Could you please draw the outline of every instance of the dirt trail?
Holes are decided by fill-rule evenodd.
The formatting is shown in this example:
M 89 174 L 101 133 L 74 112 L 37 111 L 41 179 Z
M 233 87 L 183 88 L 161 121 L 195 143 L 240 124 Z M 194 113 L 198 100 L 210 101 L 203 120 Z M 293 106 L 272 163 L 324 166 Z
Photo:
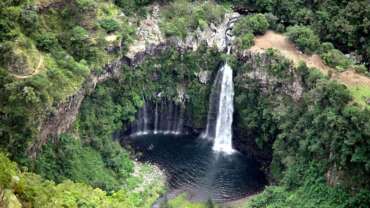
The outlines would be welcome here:
M 272 31 L 268 31 L 263 35 L 255 38 L 255 44 L 252 48 L 248 49 L 253 52 L 262 52 L 269 48 L 278 49 L 282 55 L 291 60 L 297 65 L 300 61 L 304 61 L 309 67 L 314 67 L 320 70 L 322 73 L 327 74 L 331 71 L 333 79 L 337 80 L 342 83 L 349 87 L 360 86 L 365 86 L 370 87 L 370 78 L 364 75 L 357 73 L 351 69 L 344 72 L 338 72 L 334 69 L 326 65 L 323 61 L 317 54 L 309 55 L 304 54 L 297 49 L 294 44 L 289 41 L 284 35 L 276 33 Z
M 31 74 L 25 75 L 18 75 L 14 74 L 12 75 L 18 79 L 23 79 L 28 78 L 37 74 L 40 72 L 41 66 L 43 66 L 43 63 L 44 59 L 42 55 L 40 55 L 38 64 L 37 66 Z

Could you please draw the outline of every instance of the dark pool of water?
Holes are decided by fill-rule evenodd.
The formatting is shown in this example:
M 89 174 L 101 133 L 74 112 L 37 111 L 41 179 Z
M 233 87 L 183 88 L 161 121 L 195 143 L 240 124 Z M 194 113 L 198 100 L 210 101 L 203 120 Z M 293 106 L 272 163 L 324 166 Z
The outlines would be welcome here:
M 168 182 L 170 190 L 181 190 L 187 192 L 191 200 L 198 201 L 205 201 L 210 199 L 217 202 L 225 202 L 239 199 L 255 193 L 261 190 L 266 183 L 264 175 L 259 169 L 259 164 L 255 161 L 237 152 L 230 155 L 226 155 L 214 152 L 212 149 L 212 142 L 202 139 L 189 136 L 159 135 L 145 135 L 131 138 L 124 143 L 131 146 L 140 161 L 150 162 L 157 165 L 166 172 Z

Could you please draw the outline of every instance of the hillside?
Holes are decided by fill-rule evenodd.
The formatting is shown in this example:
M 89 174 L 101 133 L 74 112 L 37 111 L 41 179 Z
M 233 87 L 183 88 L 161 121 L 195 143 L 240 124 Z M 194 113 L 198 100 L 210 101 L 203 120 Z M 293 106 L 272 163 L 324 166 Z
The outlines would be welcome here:
M 370 94 L 370 77 L 356 72 L 354 69 L 349 69 L 345 71 L 339 72 L 335 69 L 325 64 L 318 54 L 307 55 L 303 53 L 295 46 L 288 39 L 288 38 L 280 34 L 271 31 L 267 31 L 264 35 L 255 37 L 254 44 L 249 50 L 253 52 L 259 52 L 264 51 L 269 48 L 273 48 L 278 50 L 282 55 L 291 60 L 298 65 L 302 60 L 308 67 L 312 67 L 320 70 L 323 74 L 328 75 L 330 74 L 331 78 L 340 82 L 347 86 L 350 90 L 358 103 L 365 106 L 368 106 Z
M 370 4 L 365 0 L 346 1 L 256 0 L 219 0 L 205 1 L 171 0 L 4 0 L 0 4 L 0 207 L 18 208 L 61 207 L 189 208 L 224 207 L 246 208 L 269 207 L 330 207 L 366 208 L 370 203 L 370 60 Z

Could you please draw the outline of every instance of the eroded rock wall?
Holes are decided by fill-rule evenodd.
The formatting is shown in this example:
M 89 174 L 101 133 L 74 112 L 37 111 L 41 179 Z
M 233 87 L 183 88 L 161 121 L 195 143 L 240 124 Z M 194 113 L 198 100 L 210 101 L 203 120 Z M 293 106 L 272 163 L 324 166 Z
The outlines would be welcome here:
M 302 97 L 305 90 L 301 77 L 296 69 L 292 64 L 287 64 L 280 73 L 276 73 L 272 70 L 272 65 L 281 63 L 276 63 L 281 58 L 272 56 L 265 53 L 246 52 L 240 56 L 240 62 L 244 64 L 234 75 L 234 80 L 236 88 L 234 121 L 233 128 L 233 146 L 240 151 L 255 158 L 264 164 L 264 167 L 268 167 L 272 157 L 272 145 L 275 138 L 274 137 L 278 130 L 274 128 L 273 113 L 278 111 L 285 106 L 285 102 L 298 103 Z M 244 104 L 237 103 L 238 96 L 246 95 L 249 100 Z M 264 143 L 262 146 L 257 144 L 261 137 L 264 137 Z M 259 125 L 271 125 L 267 127 L 260 128 Z M 268 133 L 262 133 L 267 130 L 262 128 L 270 128 Z M 268 99 L 268 104 L 261 100 Z M 246 110 L 250 113 L 241 113 Z M 245 121 L 250 123 L 243 124 Z M 247 119 L 242 117 L 250 117 Z M 271 120 L 263 120 L 265 119 L 273 119 Z M 268 135 L 260 135 L 262 134 L 270 134 Z

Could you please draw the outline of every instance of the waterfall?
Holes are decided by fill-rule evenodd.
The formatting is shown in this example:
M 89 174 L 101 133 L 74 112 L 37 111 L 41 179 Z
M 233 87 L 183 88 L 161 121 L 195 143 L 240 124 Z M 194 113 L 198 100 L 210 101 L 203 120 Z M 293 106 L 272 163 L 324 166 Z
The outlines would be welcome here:
M 135 121 L 131 123 L 128 133 L 134 136 L 136 135 L 155 134 L 180 134 L 183 132 L 184 120 L 184 108 L 182 105 L 170 100 L 162 99 L 154 102 L 149 101 L 145 101 L 143 107 L 138 110 Z
M 233 83 L 232 70 L 230 66 L 226 63 L 218 72 L 212 90 L 210 97 L 209 110 L 208 114 L 206 131 L 204 132 L 203 137 L 214 139 L 213 150 L 223 152 L 228 154 L 234 152 L 232 145 L 232 132 L 233 110 L 233 106 L 234 88 Z
M 143 109 L 143 126 L 142 130 L 143 128 L 143 133 L 146 134 L 148 133 L 148 118 L 147 105 L 145 101 Z
M 234 152 L 234 150 L 232 147 L 232 133 L 233 111 L 234 111 L 233 104 L 234 93 L 233 78 L 233 73 L 231 68 L 226 61 L 222 68 L 220 68 L 216 76 L 212 89 L 209 102 L 209 108 L 207 122 L 207 126 L 205 131 L 202 136 L 206 138 L 210 138 L 214 140 L 213 149 L 215 151 L 230 154 Z M 227 54 L 231 54 L 232 40 L 233 42 L 232 29 L 234 23 L 238 20 L 238 16 L 229 18 L 227 23 L 222 46 L 223 45 L 226 50 Z
M 152 133 L 157 134 L 158 130 L 158 104 L 156 101 L 155 106 L 155 113 L 154 128 L 154 132 Z

